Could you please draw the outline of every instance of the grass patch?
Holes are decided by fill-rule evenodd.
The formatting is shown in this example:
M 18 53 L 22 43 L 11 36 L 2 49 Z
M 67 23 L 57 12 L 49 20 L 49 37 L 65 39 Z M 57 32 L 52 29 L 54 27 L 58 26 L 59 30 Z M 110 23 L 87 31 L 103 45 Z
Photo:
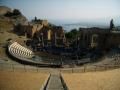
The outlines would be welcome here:
M 9 31 L 12 27 L 13 29 L 13 23 L 10 21 L 5 21 L 1 20 L 0 23 L 0 29 L 1 27 L 0 32 L 3 31 Z

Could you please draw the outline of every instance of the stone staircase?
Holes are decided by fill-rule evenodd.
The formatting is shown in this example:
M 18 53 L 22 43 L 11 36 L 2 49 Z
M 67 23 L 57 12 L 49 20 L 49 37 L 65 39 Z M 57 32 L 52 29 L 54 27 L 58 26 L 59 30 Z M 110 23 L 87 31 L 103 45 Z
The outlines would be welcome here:
M 51 75 L 50 79 L 46 88 L 46 90 L 64 90 L 64 88 L 61 81 L 60 76 L 59 74 L 51 74 Z
M 67 90 L 66 87 L 67 87 L 64 82 L 64 80 L 63 80 L 61 75 L 59 71 L 57 69 L 53 69 L 51 72 L 50 77 L 46 86 L 44 89 L 45 90 Z

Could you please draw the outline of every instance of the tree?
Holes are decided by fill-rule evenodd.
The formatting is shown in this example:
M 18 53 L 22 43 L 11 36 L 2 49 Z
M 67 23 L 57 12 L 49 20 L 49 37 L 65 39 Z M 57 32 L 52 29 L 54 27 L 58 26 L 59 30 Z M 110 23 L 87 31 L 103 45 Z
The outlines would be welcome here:
M 33 21 L 37 21 L 37 17 L 35 15 L 35 20 Z
M 21 15 L 21 13 L 18 9 L 14 9 L 13 12 L 7 12 L 4 16 L 8 17 L 12 17 L 17 15 Z
M 111 30 L 115 27 L 113 21 L 113 19 L 111 19 L 110 24 L 110 30 Z
M 14 15 L 21 15 L 21 13 L 18 9 L 14 9 L 13 12 Z
M 77 35 L 78 31 L 76 29 L 72 29 L 71 32 L 72 33 L 75 35 Z
M 70 32 L 66 32 L 65 34 L 66 38 L 70 40 L 74 40 L 75 39 L 78 32 L 76 29 L 72 29 Z
M 9 12 L 8 12 L 3 16 L 9 17 L 13 16 L 13 13 Z

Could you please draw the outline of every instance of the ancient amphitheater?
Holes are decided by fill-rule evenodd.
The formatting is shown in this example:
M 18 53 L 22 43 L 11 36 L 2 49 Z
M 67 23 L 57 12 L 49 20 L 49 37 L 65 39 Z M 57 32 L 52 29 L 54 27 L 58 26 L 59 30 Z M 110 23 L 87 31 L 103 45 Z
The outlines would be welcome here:
M 10 56 L 12 56 L 13 60 L 14 60 L 20 63 L 29 65 L 33 65 L 37 66 L 35 65 L 42 67 L 59 67 L 62 65 L 60 63 L 56 63 L 52 62 L 52 64 L 48 59 L 48 62 L 44 62 L 47 60 L 42 60 L 41 57 L 40 57 L 36 55 L 35 55 L 33 51 L 23 46 L 16 42 L 10 42 L 10 44 L 8 46 L 8 50 L 7 51 Z
M 14 64 L 5 65 L 5 67 L 2 63 L 0 66 L 0 90 L 120 90 L 120 85 L 119 87 L 120 81 L 120 66 L 119 61 L 120 63 L 120 58 L 118 58 L 119 55 L 116 56 L 111 58 L 105 58 L 108 60 L 103 60 L 103 63 L 101 60 L 101 64 L 99 63 L 95 65 L 94 64 L 90 65 L 73 68 L 49 68 L 37 67 L 28 65 L 20 64 L 12 65 Z M 35 61 L 32 59 L 35 55 L 34 52 L 27 48 L 23 46 L 16 42 L 11 42 L 8 46 L 8 52 L 11 56 L 15 57 L 19 61 L 32 63 L 36 65 L 43 65 L 50 66 L 50 64 L 46 64 L 39 62 L 39 63 Z M 109 64 L 108 62 L 109 60 Z M 8 80 L 9 78 L 9 82 Z

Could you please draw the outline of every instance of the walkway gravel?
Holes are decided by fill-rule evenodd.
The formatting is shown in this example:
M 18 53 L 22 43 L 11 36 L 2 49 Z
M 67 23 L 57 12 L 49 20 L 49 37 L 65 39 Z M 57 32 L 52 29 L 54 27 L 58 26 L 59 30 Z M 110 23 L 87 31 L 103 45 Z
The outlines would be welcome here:
M 53 73 L 53 75 L 52 73 L 49 81 L 46 89 L 47 90 L 64 90 L 60 77 L 60 75 L 58 74 Z

